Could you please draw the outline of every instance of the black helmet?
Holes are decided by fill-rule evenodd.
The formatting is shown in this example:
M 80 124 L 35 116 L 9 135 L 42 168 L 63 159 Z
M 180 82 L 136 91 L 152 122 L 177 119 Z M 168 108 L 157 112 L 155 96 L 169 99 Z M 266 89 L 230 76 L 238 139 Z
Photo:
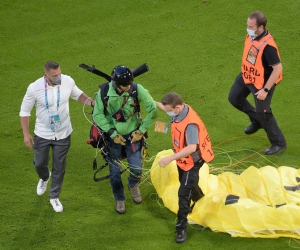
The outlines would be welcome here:
M 118 85 L 126 86 L 130 85 L 133 80 L 133 75 L 131 71 L 128 67 L 124 66 L 118 66 L 113 69 L 111 76 L 112 81 L 113 81 Z

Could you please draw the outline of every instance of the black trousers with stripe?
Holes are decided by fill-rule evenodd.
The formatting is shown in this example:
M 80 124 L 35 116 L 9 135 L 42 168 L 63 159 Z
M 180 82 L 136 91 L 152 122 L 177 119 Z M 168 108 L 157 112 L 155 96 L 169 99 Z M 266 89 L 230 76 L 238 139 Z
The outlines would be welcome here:
M 180 186 L 178 191 L 179 203 L 179 209 L 177 215 L 177 219 L 176 230 L 186 230 L 187 226 L 187 218 L 188 214 L 192 211 L 191 205 L 191 201 L 196 202 L 205 195 L 204 194 L 198 184 L 199 180 L 199 170 L 204 163 L 204 161 L 202 160 L 194 164 L 194 166 L 188 171 L 185 171 L 177 166 L 179 175 Z
M 231 88 L 228 98 L 229 102 L 237 109 L 245 113 L 249 118 L 252 124 L 257 126 L 261 126 L 266 132 L 269 140 L 272 145 L 281 147 L 286 145 L 286 141 L 284 135 L 279 127 L 270 107 L 272 98 L 276 87 L 276 84 L 270 89 L 267 96 L 265 100 L 258 100 L 256 94 L 259 90 L 252 84 L 245 84 L 241 72 L 236 78 L 234 83 Z M 254 96 L 255 107 L 246 99 L 252 92 L 253 98 Z

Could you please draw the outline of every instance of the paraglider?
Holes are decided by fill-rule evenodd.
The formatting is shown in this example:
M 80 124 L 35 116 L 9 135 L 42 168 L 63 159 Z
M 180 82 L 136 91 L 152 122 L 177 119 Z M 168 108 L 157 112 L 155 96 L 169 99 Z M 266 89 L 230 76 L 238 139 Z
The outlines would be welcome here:
M 277 167 L 267 166 L 259 168 L 252 166 L 245 169 L 240 175 L 230 172 L 225 172 L 215 175 L 210 173 L 208 164 L 204 163 L 199 172 L 200 179 L 199 184 L 205 196 L 197 202 L 188 217 L 189 223 L 196 223 L 205 227 L 209 227 L 212 231 L 228 233 L 233 237 L 245 237 L 268 238 L 288 237 L 300 239 L 300 170 L 295 168 L 284 166 Z M 177 194 L 179 185 L 177 168 L 175 160 L 163 168 L 158 166 L 159 158 L 172 154 L 172 150 L 165 150 L 158 153 L 152 165 L 150 173 L 152 182 L 158 195 L 162 200 L 165 206 L 173 212 L 176 213 L 178 209 L 178 198 Z

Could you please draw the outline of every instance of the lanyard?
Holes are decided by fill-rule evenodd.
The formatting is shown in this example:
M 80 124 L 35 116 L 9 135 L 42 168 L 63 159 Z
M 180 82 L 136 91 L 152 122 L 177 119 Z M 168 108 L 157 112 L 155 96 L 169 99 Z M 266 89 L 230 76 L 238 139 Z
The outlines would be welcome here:
M 268 40 L 272 38 L 271 34 L 270 36 L 263 41 L 256 49 L 258 50 L 256 51 L 259 51 L 262 45 L 268 41 Z M 254 40 L 253 38 L 253 41 L 250 37 L 251 41 L 252 45 Z
M 47 90 L 47 88 L 48 84 L 44 76 L 45 88 L 45 98 L 46 110 L 47 108 L 49 113 L 48 95 Z M 57 85 L 58 86 L 57 95 L 57 110 L 59 109 L 60 103 L 60 87 L 61 86 Z
M 266 39 L 258 46 L 257 50 L 259 50 L 261 46 L 271 38 L 273 37 L 271 35 L 270 37 Z

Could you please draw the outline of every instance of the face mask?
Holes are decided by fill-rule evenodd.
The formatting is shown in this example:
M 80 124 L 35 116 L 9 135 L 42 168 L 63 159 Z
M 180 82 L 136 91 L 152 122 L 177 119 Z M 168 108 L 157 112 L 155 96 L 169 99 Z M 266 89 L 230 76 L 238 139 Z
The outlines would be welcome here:
M 256 30 L 253 30 L 247 29 L 247 33 L 252 37 L 256 37 L 258 35 L 255 34 Z
M 61 85 L 61 75 L 59 75 L 57 76 L 52 79 L 48 76 L 52 84 L 57 85 Z
M 172 111 L 171 112 L 167 112 L 167 116 L 168 115 L 172 117 L 179 115 Z

